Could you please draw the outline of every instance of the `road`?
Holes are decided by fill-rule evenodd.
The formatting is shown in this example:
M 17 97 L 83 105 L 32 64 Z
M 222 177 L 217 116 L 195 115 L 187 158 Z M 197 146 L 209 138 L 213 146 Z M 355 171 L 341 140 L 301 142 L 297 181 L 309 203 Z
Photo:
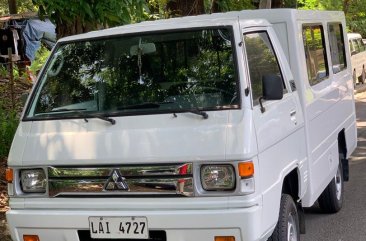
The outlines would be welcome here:
M 358 147 L 350 160 L 350 181 L 345 183 L 345 193 L 344 205 L 340 212 L 331 215 L 322 213 L 317 204 L 312 207 L 305 210 L 306 224 L 306 234 L 301 235 L 301 241 L 366 241 L 366 92 L 356 95 L 356 109 L 358 132 Z

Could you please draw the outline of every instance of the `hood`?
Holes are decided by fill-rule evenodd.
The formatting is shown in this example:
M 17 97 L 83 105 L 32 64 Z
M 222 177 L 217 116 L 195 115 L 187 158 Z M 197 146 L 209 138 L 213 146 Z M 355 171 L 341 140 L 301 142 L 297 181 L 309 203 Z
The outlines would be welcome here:
M 190 113 L 177 113 L 176 117 L 172 114 L 135 116 L 113 117 L 116 121 L 115 125 L 96 118 L 86 120 L 80 119 L 69 119 L 42 121 L 22 122 L 19 127 L 13 143 L 11 154 L 9 158 L 9 165 L 20 165 L 24 166 L 43 165 L 102 165 L 152 163 L 162 163 L 203 160 L 218 161 L 226 160 L 227 142 L 228 133 L 233 136 L 236 124 L 229 120 L 231 111 L 208 111 L 209 118 L 204 120 L 201 116 Z M 229 151 L 239 154 L 243 149 L 243 143 L 230 141 Z

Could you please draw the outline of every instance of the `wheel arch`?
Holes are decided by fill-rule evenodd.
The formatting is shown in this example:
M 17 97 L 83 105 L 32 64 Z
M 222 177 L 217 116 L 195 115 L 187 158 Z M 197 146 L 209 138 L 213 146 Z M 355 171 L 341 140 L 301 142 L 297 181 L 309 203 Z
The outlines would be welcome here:
M 347 146 L 345 134 L 345 130 L 343 128 L 338 134 L 338 139 L 337 137 L 338 143 L 338 149 L 340 157 L 340 162 L 342 163 L 343 179 L 344 181 L 348 181 L 349 179 L 349 162 L 347 158 Z
M 285 176 L 283 181 L 282 188 L 282 192 L 283 194 L 287 194 L 291 196 L 295 202 L 299 199 L 299 187 L 300 189 L 299 182 L 299 172 L 298 168 L 295 168 Z
M 299 169 L 295 168 L 287 174 L 284 178 L 282 186 L 282 194 L 287 194 L 291 196 L 297 208 L 299 220 L 299 224 L 300 232 L 301 234 L 305 234 L 305 218 L 303 209 L 301 204 L 300 195 L 300 176 Z

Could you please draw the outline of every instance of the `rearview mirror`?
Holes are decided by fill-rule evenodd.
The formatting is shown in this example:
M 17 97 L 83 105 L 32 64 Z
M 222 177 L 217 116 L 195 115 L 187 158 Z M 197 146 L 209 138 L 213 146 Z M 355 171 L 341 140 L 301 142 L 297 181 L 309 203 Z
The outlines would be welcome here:
M 156 47 L 154 43 L 142 43 L 144 44 L 135 45 L 131 46 L 130 50 L 130 54 L 131 56 L 135 56 L 139 54 L 140 53 L 141 55 L 146 54 L 152 53 L 156 52 Z
M 281 77 L 277 75 L 271 74 L 273 75 L 266 75 L 262 76 L 262 84 L 263 96 L 259 98 L 259 102 L 261 107 L 262 114 L 265 110 L 264 106 L 263 108 L 262 100 L 279 100 L 283 98 L 283 82 Z

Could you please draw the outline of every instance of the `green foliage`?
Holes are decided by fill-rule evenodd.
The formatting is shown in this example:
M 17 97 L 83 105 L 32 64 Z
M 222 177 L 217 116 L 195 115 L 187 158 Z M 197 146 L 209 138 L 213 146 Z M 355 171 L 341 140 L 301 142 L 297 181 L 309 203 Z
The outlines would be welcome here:
M 32 73 L 36 75 L 40 70 L 46 61 L 50 54 L 50 51 L 42 45 L 41 44 L 41 48 L 37 51 L 35 58 L 35 59 L 32 63 L 29 69 L 30 69 Z
M 343 9 L 343 0 L 298 0 L 298 3 L 299 9 L 312 10 L 329 10 L 342 11 Z
M 0 159 L 5 158 L 8 154 L 12 141 L 14 135 L 18 124 L 18 118 L 15 112 L 6 110 L 3 104 L 0 101 Z
M 8 72 L 5 66 L 6 65 L 0 65 L 0 78 L 3 78 L 7 76 L 8 74 Z
M 155 19 L 153 20 L 160 19 L 164 19 L 169 18 L 170 14 L 168 10 L 167 9 L 167 5 L 169 1 L 170 0 L 148 0 L 147 2 L 148 8 L 149 6 L 149 11 L 145 12 L 144 17 L 147 19 Z
M 17 0 L 17 7 L 18 13 L 35 12 L 39 11 L 38 10 L 37 6 L 35 6 L 32 2 L 32 0 Z M 0 0 L 0 16 L 3 15 L 9 14 L 8 1 L 9 0 Z
M 72 24 L 76 19 L 80 20 L 82 24 L 92 24 L 95 28 L 98 25 L 109 26 L 113 26 L 136 21 L 140 21 L 144 12 L 147 8 L 146 2 L 143 0 L 100 0 L 96 1 L 90 0 L 68 1 L 51 0 L 32 0 L 35 5 L 39 6 L 39 11 L 41 16 L 47 15 L 54 19 L 57 23 Z
M 237 11 L 247 9 L 254 9 L 253 1 L 251 0 L 238 0 L 234 1 L 230 0 L 217 0 L 216 2 L 221 12 L 233 11 Z M 210 11 L 208 10 L 212 8 L 212 3 L 215 1 L 209 0 L 205 0 L 205 2 L 206 12 L 209 13 Z
M 351 32 L 357 32 L 361 34 L 365 39 L 366 35 L 366 0 L 350 0 L 348 6 L 347 4 L 347 9 L 344 10 L 347 11 L 346 17 L 347 19 L 348 26 Z

